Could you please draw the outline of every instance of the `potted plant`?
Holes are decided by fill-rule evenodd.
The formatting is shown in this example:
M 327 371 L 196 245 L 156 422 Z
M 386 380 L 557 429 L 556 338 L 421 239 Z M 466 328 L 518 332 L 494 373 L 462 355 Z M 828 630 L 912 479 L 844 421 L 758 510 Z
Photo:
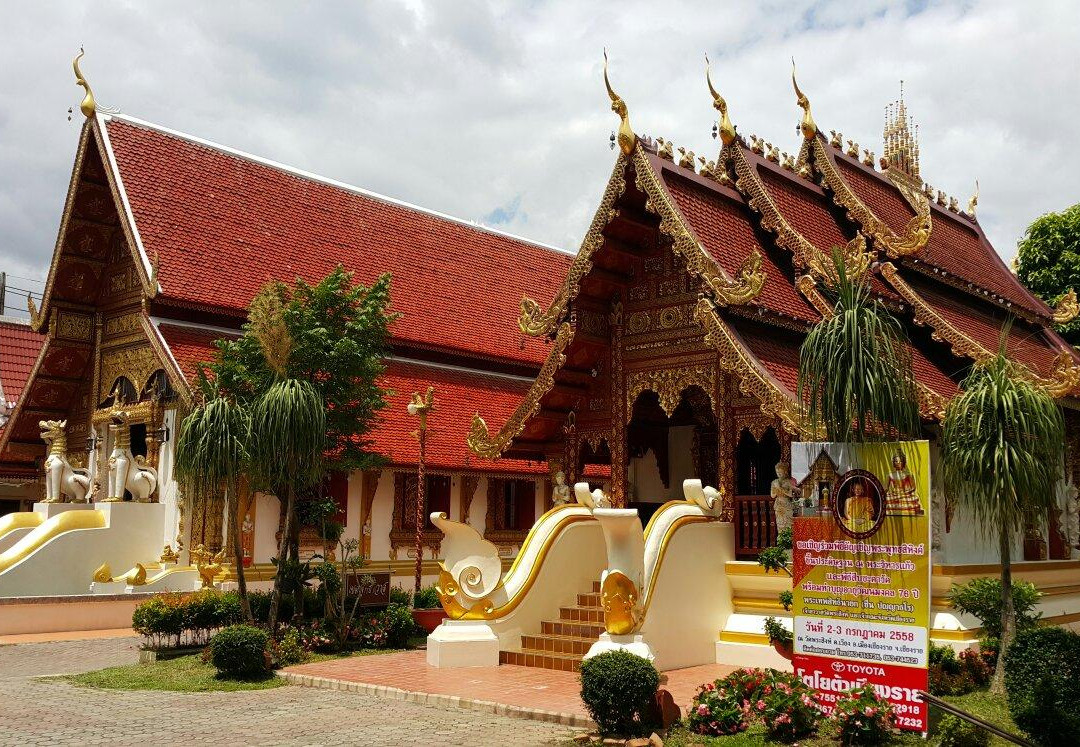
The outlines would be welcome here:
M 417 626 L 430 633 L 436 629 L 446 617 L 437 589 L 434 585 L 422 588 L 413 595 L 412 615 Z
M 766 618 L 764 625 L 765 632 L 768 636 L 771 644 L 778 654 L 790 661 L 793 656 L 793 636 L 791 631 L 789 630 L 774 617 L 771 616 Z

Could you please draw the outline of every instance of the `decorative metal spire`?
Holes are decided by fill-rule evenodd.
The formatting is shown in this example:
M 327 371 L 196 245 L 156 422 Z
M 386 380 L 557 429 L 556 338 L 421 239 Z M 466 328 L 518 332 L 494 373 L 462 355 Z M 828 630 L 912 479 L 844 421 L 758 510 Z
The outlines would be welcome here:
M 96 105 L 93 93 L 89 84 L 81 72 L 79 62 L 84 55 L 84 49 L 80 46 L 80 53 L 73 60 L 73 68 L 76 78 L 76 84 L 84 89 L 85 95 L 80 105 L 80 110 L 86 118 L 91 118 L 95 115 L 96 109 Z
M 608 74 L 608 59 L 605 47 L 604 52 L 604 82 L 611 101 L 611 108 L 621 119 L 618 131 L 617 141 L 622 152 L 628 156 L 632 153 L 636 144 L 636 136 L 629 122 L 627 106 L 622 98 L 616 94 L 611 85 Z
M 817 132 L 817 127 L 811 114 L 810 102 L 803 92 L 800 90 L 796 81 L 794 57 L 792 60 L 792 81 L 795 94 L 796 94 L 798 106 L 803 109 L 804 113 L 800 126 L 804 139 L 808 140 L 812 139 Z
M 907 113 L 903 95 L 903 80 L 901 83 L 900 100 L 886 106 L 886 118 L 884 130 L 884 145 L 883 156 L 889 168 L 905 174 L 917 182 L 920 178 L 918 126 Z
M 706 76 L 708 88 L 713 98 L 713 106 L 721 115 L 718 132 L 721 140 L 724 146 L 730 145 L 736 138 L 736 134 L 735 129 L 729 117 L 728 111 L 728 107 L 725 100 L 716 90 L 711 80 L 710 63 L 706 52 L 705 56 L 706 68 Z

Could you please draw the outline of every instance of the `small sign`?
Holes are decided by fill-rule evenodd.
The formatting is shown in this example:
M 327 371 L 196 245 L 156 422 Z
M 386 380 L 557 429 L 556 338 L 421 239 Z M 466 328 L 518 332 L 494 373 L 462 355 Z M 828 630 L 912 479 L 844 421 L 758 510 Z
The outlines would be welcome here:
M 385 606 L 389 604 L 390 579 L 390 573 L 368 573 L 360 571 L 347 574 L 347 581 L 346 594 L 350 597 L 360 595 L 359 607 L 370 607 Z

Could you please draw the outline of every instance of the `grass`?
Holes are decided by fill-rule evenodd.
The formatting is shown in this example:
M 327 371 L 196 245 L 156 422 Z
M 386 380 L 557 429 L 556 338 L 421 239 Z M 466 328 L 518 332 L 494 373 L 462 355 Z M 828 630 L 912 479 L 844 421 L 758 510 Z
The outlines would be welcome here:
M 273 674 L 254 680 L 235 680 L 219 677 L 214 666 L 202 662 L 200 655 L 195 654 L 152 663 L 113 667 L 59 678 L 78 686 L 105 689 L 150 690 L 193 692 L 260 690 L 278 687 L 286 684 L 285 680 Z

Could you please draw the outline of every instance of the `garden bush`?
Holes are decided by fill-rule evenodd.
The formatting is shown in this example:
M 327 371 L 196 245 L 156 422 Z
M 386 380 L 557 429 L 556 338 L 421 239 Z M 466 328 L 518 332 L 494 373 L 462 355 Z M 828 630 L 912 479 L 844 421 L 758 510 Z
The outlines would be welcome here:
M 1080 635 L 1059 627 L 1039 627 L 1020 632 L 1005 654 L 1005 680 L 1009 710 L 1014 722 L 1040 744 L 1055 745 L 1075 743 L 1076 735 L 1080 733 L 1080 710 L 1077 705 L 1080 700 Z
M 252 679 L 266 674 L 270 670 L 271 662 L 268 652 L 269 644 L 269 636 L 264 630 L 249 625 L 235 625 L 226 628 L 215 634 L 210 642 L 210 656 L 211 662 L 223 676 L 238 679 Z
M 711 736 L 731 735 L 746 730 L 754 719 L 760 719 L 771 739 L 789 741 L 810 734 L 815 730 L 821 716 L 814 691 L 793 674 L 771 670 L 743 668 L 735 671 L 726 677 L 704 685 L 699 690 L 692 703 L 686 719 L 687 728 L 696 733 Z
M 950 715 L 945 715 L 939 725 L 939 747 L 988 747 L 991 741 L 989 732 L 963 719 Z
M 149 645 L 154 648 L 164 648 L 171 645 L 179 648 L 185 628 L 186 614 L 183 607 L 184 601 L 179 593 L 165 593 L 150 598 L 137 606 L 132 615 L 132 627 L 138 633 L 143 635 Z
M 183 645 L 206 645 L 214 631 L 242 621 L 242 610 L 238 595 L 234 592 L 222 592 L 212 589 L 205 589 L 186 596 L 172 592 L 157 595 L 137 606 L 132 615 L 132 625 L 135 631 L 143 635 L 151 648 L 179 647 Z
M 775 740 L 791 741 L 814 732 L 821 717 L 816 698 L 816 692 L 793 674 L 772 670 L 770 678 L 762 687 L 760 698 L 755 702 L 754 707 L 761 719 L 769 736 Z
M 647 733 L 652 725 L 646 722 L 659 685 L 659 673 L 649 660 L 625 651 L 609 651 L 593 657 L 582 662 L 580 674 L 582 700 L 602 734 L 631 737 Z
M 296 629 L 291 627 L 285 627 L 279 640 L 270 639 L 268 648 L 273 669 L 299 664 L 307 658 L 307 649 L 304 647 L 300 632 Z
M 434 585 L 422 588 L 413 594 L 413 607 L 416 609 L 435 609 L 441 607 L 441 602 L 437 588 Z
M 411 603 L 411 595 L 400 586 L 392 586 L 389 591 L 389 600 L 390 604 L 400 604 L 408 607 Z
M 891 731 L 894 719 L 892 704 L 877 695 L 873 685 L 867 684 L 847 691 L 839 695 L 829 718 L 837 725 L 839 741 L 845 745 L 876 745 L 884 743 Z
M 1001 584 L 1000 577 L 983 577 L 974 579 L 966 584 L 953 586 L 949 594 L 950 602 L 955 609 L 972 615 L 980 620 L 987 635 L 994 638 L 1000 638 L 1002 625 Z M 1012 590 L 1016 619 L 1017 630 L 1022 630 L 1033 626 L 1042 614 L 1034 611 L 1041 594 L 1033 583 L 1013 580 Z

